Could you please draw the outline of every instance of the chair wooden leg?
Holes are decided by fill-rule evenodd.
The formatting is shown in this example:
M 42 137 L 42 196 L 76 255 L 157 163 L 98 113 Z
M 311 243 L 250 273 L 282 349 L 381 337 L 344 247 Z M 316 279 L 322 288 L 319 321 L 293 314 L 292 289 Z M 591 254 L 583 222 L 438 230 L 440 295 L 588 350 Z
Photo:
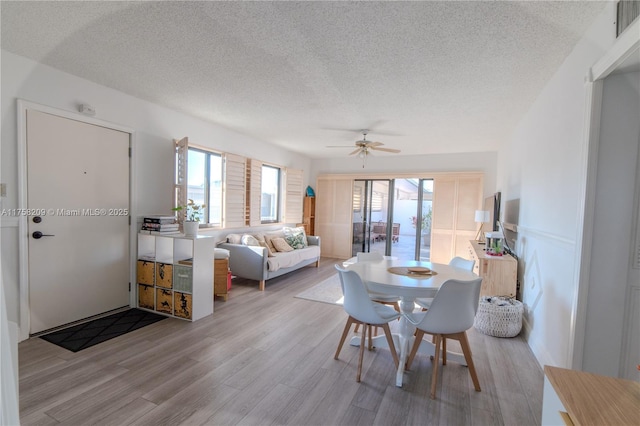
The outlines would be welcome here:
M 382 326 L 389 346 L 389 348 L 393 357 L 396 369 L 397 369 L 399 365 L 399 361 L 391 333 L 390 328 L 388 324 L 385 324 Z
M 414 343 L 413 347 L 410 353 L 406 363 L 406 369 L 409 370 L 413 360 L 416 354 L 421 342 L 424 335 L 423 331 L 419 329 L 416 330 L 416 331 Z
M 442 337 L 442 362 L 443 366 L 446 365 L 446 350 L 447 352 L 446 345 L 446 337 Z
M 472 358 L 472 354 L 466 333 L 467 332 L 459 333 L 459 339 L 466 362 L 476 391 L 481 391 L 480 385 Z
M 347 336 L 351 325 L 354 323 L 354 319 L 350 316 L 348 318 L 345 326 L 338 346 L 334 357 L 337 360 L 342 347 Z
M 359 350 L 359 358 L 357 370 L 357 382 L 360 382 L 362 366 L 365 342 L 366 329 L 366 325 L 367 324 L 363 325 L 363 331 L 361 334 L 361 342 Z
M 360 325 L 360 323 L 356 323 L 356 328 L 355 326 L 354 332 L 357 333 L 359 329 Z
M 432 337 L 431 341 L 435 346 L 435 340 L 436 342 L 435 335 L 432 335 Z M 432 360 L 433 362 L 434 357 L 432 354 L 430 357 L 431 362 Z
M 431 391 L 430 395 L 431 399 L 435 399 L 437 383 L 438 368 L 439 362 L 441 341 L 442 339 L 441 335 L 435 335 L 435 349 L 433 365 L 432 372 L 432 376 Z

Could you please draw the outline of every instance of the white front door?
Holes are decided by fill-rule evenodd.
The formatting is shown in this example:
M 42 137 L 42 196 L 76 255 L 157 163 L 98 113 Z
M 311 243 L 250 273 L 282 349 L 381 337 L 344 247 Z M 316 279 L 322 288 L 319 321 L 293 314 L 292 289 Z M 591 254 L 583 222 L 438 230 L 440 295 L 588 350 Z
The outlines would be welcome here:
M 34 110 L 27 110 L 27 185 L 29 213 L 39 213 L 28 217 L 28 247 L 30 334 L 36 333 L 124 306 L 129 305 L 129 158 L 130 134 Z

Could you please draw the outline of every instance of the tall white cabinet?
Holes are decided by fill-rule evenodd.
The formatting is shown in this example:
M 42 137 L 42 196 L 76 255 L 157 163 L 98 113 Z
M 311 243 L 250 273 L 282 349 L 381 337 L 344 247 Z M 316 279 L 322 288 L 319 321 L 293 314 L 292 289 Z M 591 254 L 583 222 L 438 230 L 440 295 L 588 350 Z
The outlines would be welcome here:
M 213 287 L 215 238 L 207 236 L 187 237 L 182 235 L 162 236 L 138 234 L 137 269 L 137 277 L 138 307 L 182 319 L 195 321 L 213 313 Z

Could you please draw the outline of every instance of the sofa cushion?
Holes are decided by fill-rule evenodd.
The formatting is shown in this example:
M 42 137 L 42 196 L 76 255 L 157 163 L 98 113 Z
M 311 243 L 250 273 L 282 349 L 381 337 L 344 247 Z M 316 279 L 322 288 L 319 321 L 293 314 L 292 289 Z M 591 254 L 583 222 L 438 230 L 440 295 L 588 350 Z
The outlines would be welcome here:
M 277 251 L 274 246 L 272 241 L 272 237 L 268 235 L 264 235 L 265 244 L 266 244 L 269 249 L 273 252 L 275 252 Z
M 289 252 L 294 250 L 294 248 L 290 246 L 284 238 L 276 237 L 278 238 L 272 238 L 272 242 L 274 246 L 278 252 Z
M 214 258 L 215 260 L 222 259 L 228 259 L 230 255 L 230 254 L 229 250 L 220 248 L 215 248 L 214 251 Z
M 264 238 L 266 243 L 269 247 L 274 253 L 278 251 L 277 250 L 273 244 L 272 242 L 273 238 L 284 238 L 284 232 L 281 230 L 277 230 L 279 231 L 274 231 L 268 232 L 264 234 L 263 235 Z
M 253 234 L 256 239 L 257 239 L 260 246 L 268 248 L 267 249 L 268 253 L 268 257 L 273 257 L 276 251 L 272 244 L 269 244 L 266 239 L 264 234 L 260 233 L 256 233 L 258 234 Z
M 241 238 L 241 244 L 251 246 L 259 246 L 260 244 L 258 240 L 252 235 L 248 234 L 244 234 Z
M 316 259 L 320 257 L 320 247 L 311 245 L 303 249 L 293 250 L 289 252 L 281 252 L 275 253 L 275 256 L 267 259 L 267 266 L 269 271 L 276 271 L 282 268 L 286 268 L 293 267 L 306 260 L 312 259 Z
M 267 250 L 268 257 L 272 257 L 275 256 L 276 251 L 271 248 L 265 241 L 259 241 L 260 245 L 261 246 L 266 248 Z
M 283 231 L 285 235 L 285 239 L 289 245 L 295 249 L 301 249 L 307 247 L 307 241 L 306 234 L 303 227 L 298 227 L 294 228 L 284 227 Z
M 226 238 L 227 243 L 236 244 L 241 244 L 241 240 L 242 236 L 241 234 L 228 234 Z

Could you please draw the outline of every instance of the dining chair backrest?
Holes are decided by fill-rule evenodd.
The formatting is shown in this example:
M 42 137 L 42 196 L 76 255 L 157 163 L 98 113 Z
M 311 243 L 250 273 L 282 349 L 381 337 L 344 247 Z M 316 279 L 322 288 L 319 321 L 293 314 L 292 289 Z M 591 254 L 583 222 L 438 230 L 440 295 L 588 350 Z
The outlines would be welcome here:
M 358 262 L 367 261 L 380 261 L 384 259 L 384 257 L 381 253 L 377 252 L 358 252 L 356 256 Z
M 376 311 L 369 295 L 361 278 L 356 272 L 345 269 L 339 265 L 335 265 L 340 277 L 344 298 L 343 303 L 343 307 L 346 312 L 355 319 L 364 323 L 373 324 L 378 324 L 386 322 Z
M 462 332 L 467 330 L 473 326 L 475 315 L 478 309 L 480 289 L 481 287 L 482 277 L 471 281 L 463 281 L 451 279 L 444 282 L 436 294 L 429 308 L 425 313 L 424 317 L 417 327 L 431 334 L 450 334 Z
M 474 266 L 475 262 L 474 260 L 468 260 L 461 257 L 456 256 L 450 260 L 449 265 L 452 266 L 470 271 L 473 271 Z

